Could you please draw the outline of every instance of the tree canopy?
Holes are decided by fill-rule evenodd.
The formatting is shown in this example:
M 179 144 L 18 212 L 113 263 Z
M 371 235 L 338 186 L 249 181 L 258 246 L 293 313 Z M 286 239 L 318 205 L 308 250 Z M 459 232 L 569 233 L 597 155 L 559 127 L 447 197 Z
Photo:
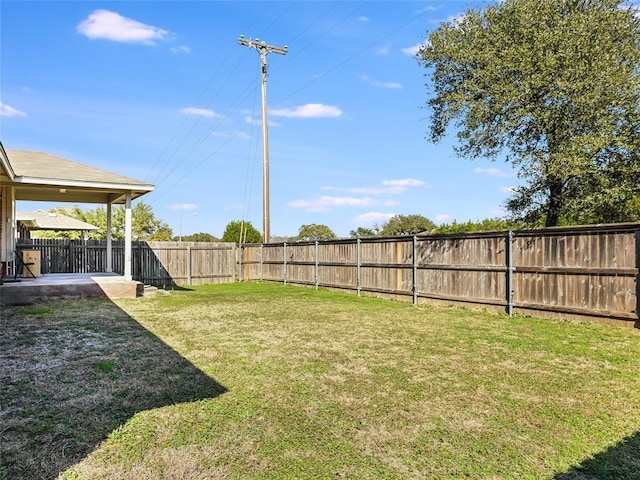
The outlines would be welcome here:
M 373 228 L 363 227 L 358 227 L 355 229 L 350 231 L 350 238 L 369 238 L 378 236 L 379 230 L 380 230 L 377 225 Z
M 303 241 L 312 241 L 333 240 L 337 238 L 335 234 L 328 226 L 321 224 L 305 224 L 300 227 L 298 235 L 296 240 Z
M 436 228 L 436 225 L 429 219 L 419 214 L 405 215 L 398 214 L 392 217 L 382 225 L 380 232 L 380 236 L 385 237 L 393 236 L 414 235 L 425 232 L 430 232 Z
M 221 240 L 223 242 L 246 243 L 262 243 L 263 239 L 262 235 L 251 223 L 251 222 L 239 220 L 230 221 L 226 227 Z
M 208 233 L 204 232 L 195 233 L 190 235 L 183 235 L 181 238 L 183 242 L 219 242 L 220 240 L 214 236 Z M 174 242 L 179 239 L 179 237 L 173 237 Z
M 626 219 L 628 202 L 632 202 L 640 182 L 640 15 L 631 2 L 618 0 L 504 0 L 485 8 L 469 11 L 458 19 L 442 24 L 431 33 L 417 57 L 428 70 L 430 96 L 427 105 L 431 113 L 429 139 L 437 142 L 445 136 L 452 121 L 457 130 L 457 153 L 468 158 L 485 157 L 495 159 L 501 155 L 518 168 L 518 176 L 527 183 L 516 190 L 506 205 L 513 217 L 533 221 L 543 218 L 546 226 L 559 225 L 563 217 L 595 221 L 617 221 Z
M 493 218 L 474 221 L 459 222 L 453 221 L 452 223 L 439 225 L 434 231 L 435 234 L 450 234 L 475 232 L 498 231 L 522 228 L 522 226 L 499 218 Z

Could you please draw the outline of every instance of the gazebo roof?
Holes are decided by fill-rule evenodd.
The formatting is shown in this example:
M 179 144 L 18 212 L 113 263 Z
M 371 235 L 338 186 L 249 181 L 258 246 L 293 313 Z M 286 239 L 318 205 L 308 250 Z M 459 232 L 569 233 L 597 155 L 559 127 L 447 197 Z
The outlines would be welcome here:
M 81 231 L 98 230 L 97 226 L 78 220 L 56 212 L 49 212 L 42 210 L 38 210 L 33 212 L 16 212 L 16 220 L 20 222 L 30 230 L 68 230 Z
M 124 203 L 126 193 L 130 192 L 132 200 L 154 190 L 153 185 L 47 153 L 17 150 L 5 150 L 0 142 L 0 157 L 2 169 L 0 169 L 0 182 L 5 186 L 14 186 L 17 200 L 83 203 Z

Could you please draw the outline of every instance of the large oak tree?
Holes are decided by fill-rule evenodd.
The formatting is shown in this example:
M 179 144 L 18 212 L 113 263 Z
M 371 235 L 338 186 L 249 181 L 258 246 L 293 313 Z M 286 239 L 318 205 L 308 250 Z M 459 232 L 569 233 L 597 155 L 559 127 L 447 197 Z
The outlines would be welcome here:
M 438 141 L 454 126 L 458 139 L 457 152 L 464 157 L 496 159 L 502 155 L 518 169 L 518 174 L 524 183 L 506 203 L 514 218 L 543 221 L 546 226 L 557 225 L 563 218 L 578 221 L 628 221 L 629 204 L 637 197 L 640 180 L 640 15 L 632 3 L 616 0 L 504 0 L 485 8 L 472 10 L 455 20 L 442 24 L 430 34 L 417 56 L 429 73 L 430 140 Z

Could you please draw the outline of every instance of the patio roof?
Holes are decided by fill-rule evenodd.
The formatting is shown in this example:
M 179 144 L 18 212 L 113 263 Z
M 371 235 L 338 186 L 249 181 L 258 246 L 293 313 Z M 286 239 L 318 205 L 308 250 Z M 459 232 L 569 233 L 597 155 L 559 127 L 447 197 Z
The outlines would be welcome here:
M 16 200 L 82 203 L 124 203 L 126 194 L 130 191 L 132 200 L 154 190 L 153 185 L 50 154 L 41 152 L 14 150 L 5 150 L 0 142 L 0 158 L 2 166 L 0 170 L 0 181 L 2 185 L 15 187 Z

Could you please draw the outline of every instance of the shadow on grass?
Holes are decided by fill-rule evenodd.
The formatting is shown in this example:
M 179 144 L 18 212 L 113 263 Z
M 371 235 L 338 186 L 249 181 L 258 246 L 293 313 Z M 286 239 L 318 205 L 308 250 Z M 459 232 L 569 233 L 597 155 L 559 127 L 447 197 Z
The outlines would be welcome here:
M 56 300 L 30 306 L 4 307 L 0 315 L 0 455 L 0 479 L 52 479 L 88 455 L 115 429 L 126 422 L 138 412 L 180 403 L 214 398 L 227 390 L 201 371 L 111 302 L 104 299 L 83 300 Z
M 602 452 L 597 454 L 592 458 L 585 460 L 580 466 L 572 468 L 569 472 L 557 474 L 554 478 L 558 480 L 640 480 L 640 431 L 624 439 L 617 444 Z

